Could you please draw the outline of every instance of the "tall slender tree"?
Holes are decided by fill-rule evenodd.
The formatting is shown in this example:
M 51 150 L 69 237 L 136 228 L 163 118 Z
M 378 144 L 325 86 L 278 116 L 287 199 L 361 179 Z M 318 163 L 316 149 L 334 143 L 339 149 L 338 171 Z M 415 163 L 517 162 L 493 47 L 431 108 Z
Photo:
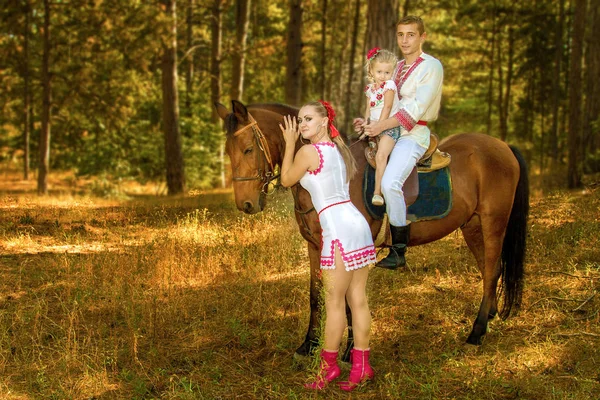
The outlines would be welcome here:
M 178 79 L 177 72 L 177 19 L 176 0 L 163 0 L 165 11 L 169 20 L 169 27 L 167 37 L 163 46 L 162 65 L 163 120 L 163 126 L 165 149 L 166 177 L 168 192 L 171 195 L 182 193 L 185 189 L 185 179 L 181 137 L 179 126 L 179 108 L 177 83 Z
M 51 47 L 50 24 L 51 9 L 49 0 L 44 0 L 43 45 L 42 74 L 42 112 L 41 116 L 42 120 L 42 127 L 40 135 L 39 148 L 39 165 L 37 190 L 39 195 L 44 195 L 48 193 L 48 177 L 50 164 L 49 160 L 50 156 L 51 122 L 51 77 L 49 69 L 50 63 L 50 51 Z
M 600 164 L 596 160 L 594 165 L 585 161 L 589 159 L 596 159 L 589 156 L 596 154 L 600 147 L 600 45 L 599 36 L 600 38 L 600 3 L 592 0 L 589 4 L 588 21 L 590 22 L 586 25 L 590 28 L 587 33 L 586 63 L 585 105 L 584 109 L 582 151 L 583 157 L 582 161 L 588 172 L 596 172 L 600 171 Z
M 210 77 L 211 85 L 211 103 L 214 104 L 220 102 L 221 92 L 221 60 L 222 38 L 222 0 L 214 0 L 212 4 L 211 15 L 211 48 Z M 219 123 L 220 119 L 215 107 L 212 107 L 212 123 Z
M 321 99 L 325 99 L 326 76 L 327 60 L 326 54 L 327 36 L 327 16 L 328 0 L 322 0 L 321 25 L 321 33 L 320 56 L 319 81 L 319 91 Z
M 23 89 L 23 150 L 24 154 L 23 161 L 23 174 L 25 180 L 29 180 L 30 154 L 30 137 L 31 115 L 31 102 L 30 73 L 29 46 L 31 23 L 31 4 L 30 0 L 24 0 L 24 9 L 25 19 L 23 35 L 23 61 L 22 72 L 24 84 Z
M 287 56 L 285 90 L 285 101 L 289 104 L 299 106 L 302 101 L 302 50 L 303 46 L 301 33 L 302 31 L 302 21 L 303 9 L 301 0 L 289 0 L 289 21 L 287 33 L 287 45 L 286 52 Z
M 191 100 L 193 91 L 194 71 L 193 34 L 194 20 L 194 0 L 188 0 L 186 10 L 186 48 L 185 73 L 185 84 L 186 88 L 185 95 L 185 113 L 188 117 L 192 115 L 192 111 Z
M 356 55 L 358 36 L 358 32 L 360 16 L 360 12 L 361 0 L 356 0 L 354 10 L 352 34 L 349 64 L 349 69 L 348 78 L 345 96 L 344 110 L 344 114 L 346 118 L 346 131 L 349 132 L 351 128 L 352 117 L 354 114 L 352 108 L 351 98 L 353 94 L 352 88 L 354 84 L 354 76 Z
M 559 125 L 559 118 L 561 99 L 561 70 L 563 55 L 563 35 L 565 12 L 565 0 L 558 0 L 557 29 L 554 30 L 554 42 L 555 48 L 552 85 L 552 122 L 549 140 L 549 150 L 552 167 L 556 167 L 558 160 L 558 147 Z
M 500 137 L 501 140 L 506 141 L 508 134 L 508 122 L 511 100 L 511 93 L 513 73 L 514 51 L 514 28 L 510 25 L 508 28 L 508 54 L 507 59 L 506 82 L 503 81 L 503 73 L 502 56 L 500 44 L 498 42 L 498 52 L 499 60 L 498 65 L 499 87 L 498 105 L 499 115 Z M 503 84 L 506 87 L 503 89 Z
M 568 146 L 568 161 L 567 182 L 569 188 L 575 188 L 581 186 L 581 165 L 579 152 L 580 147 L 582 120 L 582 113 L 581 109 L 582 105 L 582 60 L 585 29 L 586 12 L 587 0 L 575 0 L 575 7 L 573 25 L 572 45 L 570 63 L 569 96 L 569 123 Z
M 377 47 L 384 48 L 393 51 L 397 49 L 395 37 L 395 25 L 398 19 L 399 5 L 399 0 L 368 0 L 367 24 L 366 39 L 366 49 Z
M 236 99 L 241 101 L 243 99 L 245 67 L 249 18 L 251 0 L 236 0 L 235 5 L 236 35 L 236 41 L 232 57 L 232 70 L 231 99 Z
M 494 97 L 493 93 L 494 85 L 494 69 L 496 53 L 497 21 L 497 12 L 495 6 L 492 9 L 492 23 L 491 36 L 489 40 L 491 49 L 489 59 L 489 64 L 490 66 L 488 76 L 487 110 L 486 131 L 489 136 L 492 132 L 493 99 Z

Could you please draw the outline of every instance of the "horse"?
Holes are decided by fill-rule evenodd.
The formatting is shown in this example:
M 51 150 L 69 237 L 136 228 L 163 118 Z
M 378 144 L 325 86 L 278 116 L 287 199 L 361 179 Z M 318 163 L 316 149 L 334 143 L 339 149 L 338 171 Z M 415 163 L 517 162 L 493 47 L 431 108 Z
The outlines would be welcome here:
M 473 133 L 451 135 L 440 142 L 439 149 L 451 155 L 450 171 L 453 189 L 451 210 L 444 218 L 412 223 L 409 247 L 433 242 L 457 230 L 461 230 L 468 247 L 474 256 L 483 279 L 483 297 L 471 331 L 466 342 L 473 345 L 480 345 L 487 330 L 488 321 L 498 315 L 504 320 L 519 308 L 522 296 L 529 197 L 528 171 L 524 158 L 518 149 L 488 135 Z M 226 151 L 231 161 L 234 197 L 237 208 L 248 215 L 263 211 L 271 183 L 277 179 L 276 168 L 282 162 L 285 145 L 279 125 L 287 114 L 297 118 L 299 109 L 281 104 L 256 104 L 247 106 L 233 99 L 231 112 L 221 103 L 214 103 L 218 113 L 223 120 L 226 133 Z M 318 344 L 320 278 L 320 228 L 318 216 L 312 204 L 309 193 L 297 183 L 291 189 L 294 199 L 295 216 L 302 236 L 307 242 L 310 265 L 310 314 L 308 330 L 304 340 L 293 356 L 302 358 L 312 353 Z M 362 194 L 363 174 L 367 164 L 364 154 L 366 143 L 362 141 L 351 144 L 351 150 L 357 162 L 358 172 L 350 183 L 350 196 L 353 203 L 367 219 L 374 238 L 381 229 L 382 221 L 371 217 L 366 209 Z M 342 358 L 347 361 L 353 343 L 350 310 L 346 307 L 349 327 L 347 347 Z M 498 311 L 498 297 L 502 297 L 502 309 Z M 296 151 L 302 146 L 300 139 L 296 146 Z

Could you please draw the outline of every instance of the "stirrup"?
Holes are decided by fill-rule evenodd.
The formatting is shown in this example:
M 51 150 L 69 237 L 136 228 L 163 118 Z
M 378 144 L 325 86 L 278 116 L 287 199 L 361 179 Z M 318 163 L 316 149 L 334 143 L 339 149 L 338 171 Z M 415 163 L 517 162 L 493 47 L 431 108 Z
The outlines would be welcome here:
M 381 206 L 385 204 L 384 198 L 382 196 L 375 194 L 373 196 L 371 201 L 373 205 L 377 206 Z

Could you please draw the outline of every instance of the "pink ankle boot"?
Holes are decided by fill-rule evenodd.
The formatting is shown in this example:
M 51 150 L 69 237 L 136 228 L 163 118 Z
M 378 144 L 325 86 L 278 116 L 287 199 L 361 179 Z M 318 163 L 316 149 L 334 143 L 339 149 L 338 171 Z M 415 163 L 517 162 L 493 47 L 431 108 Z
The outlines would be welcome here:
M 337 363 L 338 351 L 333 352 L 322 350 L 320 356 L 321 360 L 318 374 L 314 382 L 305 384 L 306 389 L 320 390 L 326 387 L 328 383 L 334 380 L 340 375 L 341 371 Z
M 351 349 L 351 358 L 352 366 L 350 372 L 348 381 L 339 382 L 340 389 L 347 391 L 351 391 L 361 384 L 369 380 L 373 379 L 374 372 L 369 363 L 369 357 L 370 349 L 365 350 Z

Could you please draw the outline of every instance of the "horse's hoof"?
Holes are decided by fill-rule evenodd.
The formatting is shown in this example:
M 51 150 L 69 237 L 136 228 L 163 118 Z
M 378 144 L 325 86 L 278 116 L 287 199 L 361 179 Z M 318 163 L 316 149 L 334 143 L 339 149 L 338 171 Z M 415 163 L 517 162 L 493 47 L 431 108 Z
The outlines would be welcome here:
M 482 340 L 482 336 L 471 334 L 467 339 L 466 343 L 472 345 L 478 346 L 482 345 L 483 341 Z
M 307 366 L 310 361 L 310 357 L 305 355 L 302 355 L 296 352 L 295 352 L 293 356 L 292 363 L 292 367 L 294 370 L 298 370 L 298 371 L 306 369 Z

